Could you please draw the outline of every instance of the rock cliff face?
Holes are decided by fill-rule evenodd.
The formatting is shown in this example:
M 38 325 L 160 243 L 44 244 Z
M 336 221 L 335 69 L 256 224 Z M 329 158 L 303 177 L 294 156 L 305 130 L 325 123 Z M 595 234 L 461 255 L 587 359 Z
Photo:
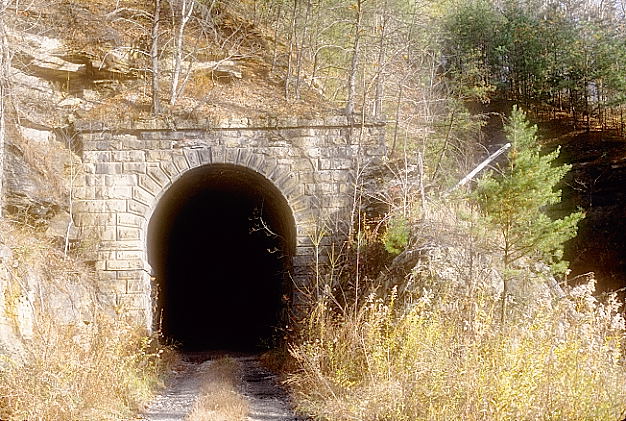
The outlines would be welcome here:
M 50 10 L 37 10 L 37 22 L 15 21 L 7 37 L 12 53 L 11 67 L 9 72 L 10 110 L 8 117 L 5 178 L 5 208 L 8 214 L 43 222 L 60 213 L 69 211 L 69 177 L 72 165 L 76 174 L 81 164 L 73 152 L 79 152 L 80 147 L 72 142 L 72 129 L 73 122 L 100 104 L 118 90 L 122 89 L 125 82 L 138 80 L 138 74 L 131 70 L 131 62 L 117 56 L 114 43 L 122 41 L 110 27 L 86 8 L 67 3 Z M 81 27 L 101 28 L 102 32 L 93 36 L 97 45 L 110 45 L 99 49 L 77 47 L 71 33 L 60 31 L 56 26 L 79 20 Z M 26 30 L 20 28 L 27 23 L 33 24 Z
M 44 233 L 25 227 L 2 221 L 0 225 L 1 240 L 0 249 L 0 354 L 5 354 L 18 359 L 23 355 L 23 345 L 36 335 L 45 335 L 37 321 L 45 320 L 57 326 L 70 325 L 81 327 L 90 325 L 94 322 L 98 308 L 92 270 L 82 264 L 76 259 L 64 255 L 63 248 L 52 242 Z
M 132 78 L 93 59 L 93 51 L 75 48 L 71 43 L 71 31 L 62 31 L 57 27 L 77 17 L 78 7 L 71 11 L 62 2 L 55 7 L 39 8 L 12 16 L 8 26 L 7 40 L 12 57 L 8 75 L 7 123 L 4 156 L 3 210 L 6 221 L 1 223 L 0 252 L 0 352 L 16 356 L 21 353 L 22 344 L 38 333 L 37 318 L 46 317 L 60 324 L 80 324 L 93 322 L 95 292 L 89 268 L 76 266 L 77 261 L 64 255 L 64 242 L 77 240 L 77 234 L 71 225 L 70 208 L 70 188 L 81 167 L 77 145 L 72 142 L 71 124 L 80 114 L 88 111 L 110 94 L 107 86 L 120 84 L 120 79 Z M 87 24 L 96 19 L 84 10 L 81 14 Z M 105 31 L 103 37 L 113 37 Z

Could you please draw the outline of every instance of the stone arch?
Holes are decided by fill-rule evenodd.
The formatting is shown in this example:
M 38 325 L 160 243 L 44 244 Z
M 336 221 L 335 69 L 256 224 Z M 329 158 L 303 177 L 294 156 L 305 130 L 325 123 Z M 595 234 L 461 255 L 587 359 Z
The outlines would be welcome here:
M 293 264 L 294 282 L 302 286 L 309 279 L 310 267 L 316 255 L 323 257 L 330 242 L 342 238 L 342 234 L 333 232 L 315 247 L 312 243 L 316 226 L 330 225 L 334 228 L 352 208 L 356 162 L 376 162 L 384 155 L 384 147 L 380 141 L 384 132 L 383 125 L 371 124 L 354 127 L 343 117 L 332 116 L 323 119 L 309 120 L 291 119 L 229 120 L 225 121 L 177 122 L 176 128 L 158 121 L 134 122 L 130 126 L 120 125 L 110 126 L 102 122 L 76 122 L 85 175 L 78 178 L 74 190 L 74 217 L 84 239 L 95 244 L 91 257 L 98 277 L 98 302 L 105 309 L 121 311 L 136 321 L 152 328 L 151 273 L 147 253 L 148 224 L 159 201 L 171 186 L 187 173 L 203 166 L 215 164 L 230 164 L 255 171 L 275 186 L 287 202 L 295 222 L 296 236 Z M 296 294 L 295 304 L 301 303 Z
M 141 218 L 140 228 L 145 252 L 147 225 L 160 199 L 177 180 L 189 171 L 206 165 L 217 164 L 230 164 L 250 169 L 258 173 L 272 183 L 282 193 L 292 211 L 297 231 L 296 246 L 296 255 L 302 254 L 302 247 L 308 247 L 310 230 L 314 222 L 307 199 L 298 187 L 299 183 L 297 173 L 292 171 L 289 165 L 280 165 L 276 159 L 268 158 L 263 154 L 242 148 L 230 149 L 223 147 L 210 147 L 203 149 L 187 149 L 174 151 L 158 163 L 149 163 L 145 174 L 137 175 L 137 185 L 133 188 L 132 197 L 128 202 L 128 209 Z M 143 260 L 148 262 L 145 255 Z
M 142 242 L 141 259 L 144 270 L 144 289 L 151 297 L 146 297 L 144 317 L 149 326 L 157 327 L 158 318 L 154 318 L 160 307 L 156 302 L 158 298 L 154 296 L 154 292 L 158 287 L 151 276 L 155 273 L 149 262 L 149 226 L 152 218 L 162 200 L 177 183 L 195 171 L 210 167 L 227 165 L 255 173 L 276 189 L 284 199 L 291 213 L 294 225 L 290 280 L 296 282 L 307 274 L 308 268 L 305 263 L 306 259 L 298 258 L 310 254 L 309 233 L 312 219 L 305 197 L 301 195 L 298 186 L 297 173 L 291 171 L 289 165 L 281 165 L 275 160 L 266 158 L 263 154 L 248 151 L 244 149 L 231 150 L 218 147 L 214 148 L 174 150 L 170 152 L 169 159 L 147 164 L 146 173 L 137 175 L 137 182 L 133 189 L 132 199 L 128 200 L 128 209 L 137 213 L 141 212 L 139 234 Z
M 139 191 L 143 190 L 138 197 L 143 193 L 153 197 L 148 210 L 145 216 L 146 220 L 150 218 L 157 202 L 174 182 L 190 170 L 212 164 L 230 164 L 247 168 L 259 173 L 273 183 L 286 199 L 292 209 L 299 210 L 294 212 L 294 217 L 298 216 L 305 217 L 303 198 L 297 188 L 298 182 L 296 173 L 292 172 L 289 165 L 279 164 L 276 159 L 268 158 L 263 154 L 242 148 L 233 149 L 222 147 L 209 147 L 202 149 L 184 149 L 175 151 L 165 160 L 158 163 L 149 163 L 146 173 L 138 175 L 137 184 Z

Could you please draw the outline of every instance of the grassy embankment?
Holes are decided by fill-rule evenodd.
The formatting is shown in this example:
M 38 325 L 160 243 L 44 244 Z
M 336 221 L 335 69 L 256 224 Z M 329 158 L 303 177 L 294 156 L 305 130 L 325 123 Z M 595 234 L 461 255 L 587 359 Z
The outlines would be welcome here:
M 1 242 L 11 250 L 12 256 L 3 258 L 2 263 L 7 283 L 3 298 L 8 321 L 18 330 L 18 306 L 20 301 L 27 300 L 32 311 L 32 331 L 22 337 L 20 342 L 21 352 L 0 356 L 0 420 L 119 420 L 134 416 L 162 383 L 162 375 L 174 357 L 171 351 L 158 345 L 155 338 L 148 336 L 145 328 L 122 317 L 123 309 L 118 312 L 104 312 L 93 295 L 94 289 L 93 271 L 83 264 L 77 255 L 66 256 L 60 247 L 38 230 L 24 225 L 2 221 L 0 228 Z M 38 278 L 38 290 L 28 294 L 28 278 Z
M 453 419 L 476 420 L 622 420 L 626 414 L 626 364 L 623 351 L 625 327 L 620 304 L 612 295 L 603 303 L 594 298 L 594 280 L 565 291 L 563 296 L 521 296 L 509 305 L 511 312 L 505 325 L 501 325 L 499 294 L 489 288 L 490 282 L 500 283 L 498 268 L 489 257 L 487 242 L 499 234 L 483 230 L 478 233 L 460 208 L 445 203 L 438 211 L 431 208 L 429 221 L 412 221 L 413 226 L 430 227 L 424 236 L 439 233 L 439 237 L 457 238 L 426 258 L 403 280 L 388 282 L 393 288 L 371 283 L 371 294 L 357 303 L 343 305 L 336 292 L 341 288 L 336 283 L 321 289 L 326 293 L 315 296 L 308 316 L 300 324 L 300 332 L 289 350 L 296 363 L 289 379 L 299 410 L 321 420 L 438 420 Z M 548 278 L 534 272 L 532 261 L 518 267 L 518 281 L 540 291 Z

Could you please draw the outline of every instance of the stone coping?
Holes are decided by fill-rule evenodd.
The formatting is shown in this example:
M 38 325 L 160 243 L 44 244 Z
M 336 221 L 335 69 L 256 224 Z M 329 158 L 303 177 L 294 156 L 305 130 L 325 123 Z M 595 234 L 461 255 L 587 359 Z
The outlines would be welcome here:
M 384 127 L 387 123 L 383 121 L 367 121 L 361 124 L 361 121 L 349 122 L 346 116 L 336 116 L 308 119 L 295 117 L 239 118 L 234 118 L 217 121 L 211 119 L 195 120 L 173 120 L 164 118 L 144 119 L 133 121 L 106 122 L 100 121 L 75 121 L 74 129 L 79 133 L 111 132 L 160 131 L 201 130 L 209 131 L 216 130 L 276 130 L 310 128 L 330 129 L 335 128 L 356 128 L 363 127 L 367 128 Z

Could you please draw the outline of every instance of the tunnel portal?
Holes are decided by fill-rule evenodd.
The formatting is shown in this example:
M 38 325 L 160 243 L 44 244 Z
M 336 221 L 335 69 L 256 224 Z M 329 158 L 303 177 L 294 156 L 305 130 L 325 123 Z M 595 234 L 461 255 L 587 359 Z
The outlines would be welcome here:
M 279 190 L 261 174 L 244 167 L 228 164 L 210 164 L 188 171 L 167 190 L 160 200 L 150 220 L 148 230 L 148 246 L 149 260 L 155 275 L 156 314 L 155 320 L 165 337 L 186 350 L 253 350 L 271 345 L 275 329 L 280 324 L 285 308 L 284 298 L 290 295 L 289 271 L 295 248 L 295 222 L 289 205 Z

